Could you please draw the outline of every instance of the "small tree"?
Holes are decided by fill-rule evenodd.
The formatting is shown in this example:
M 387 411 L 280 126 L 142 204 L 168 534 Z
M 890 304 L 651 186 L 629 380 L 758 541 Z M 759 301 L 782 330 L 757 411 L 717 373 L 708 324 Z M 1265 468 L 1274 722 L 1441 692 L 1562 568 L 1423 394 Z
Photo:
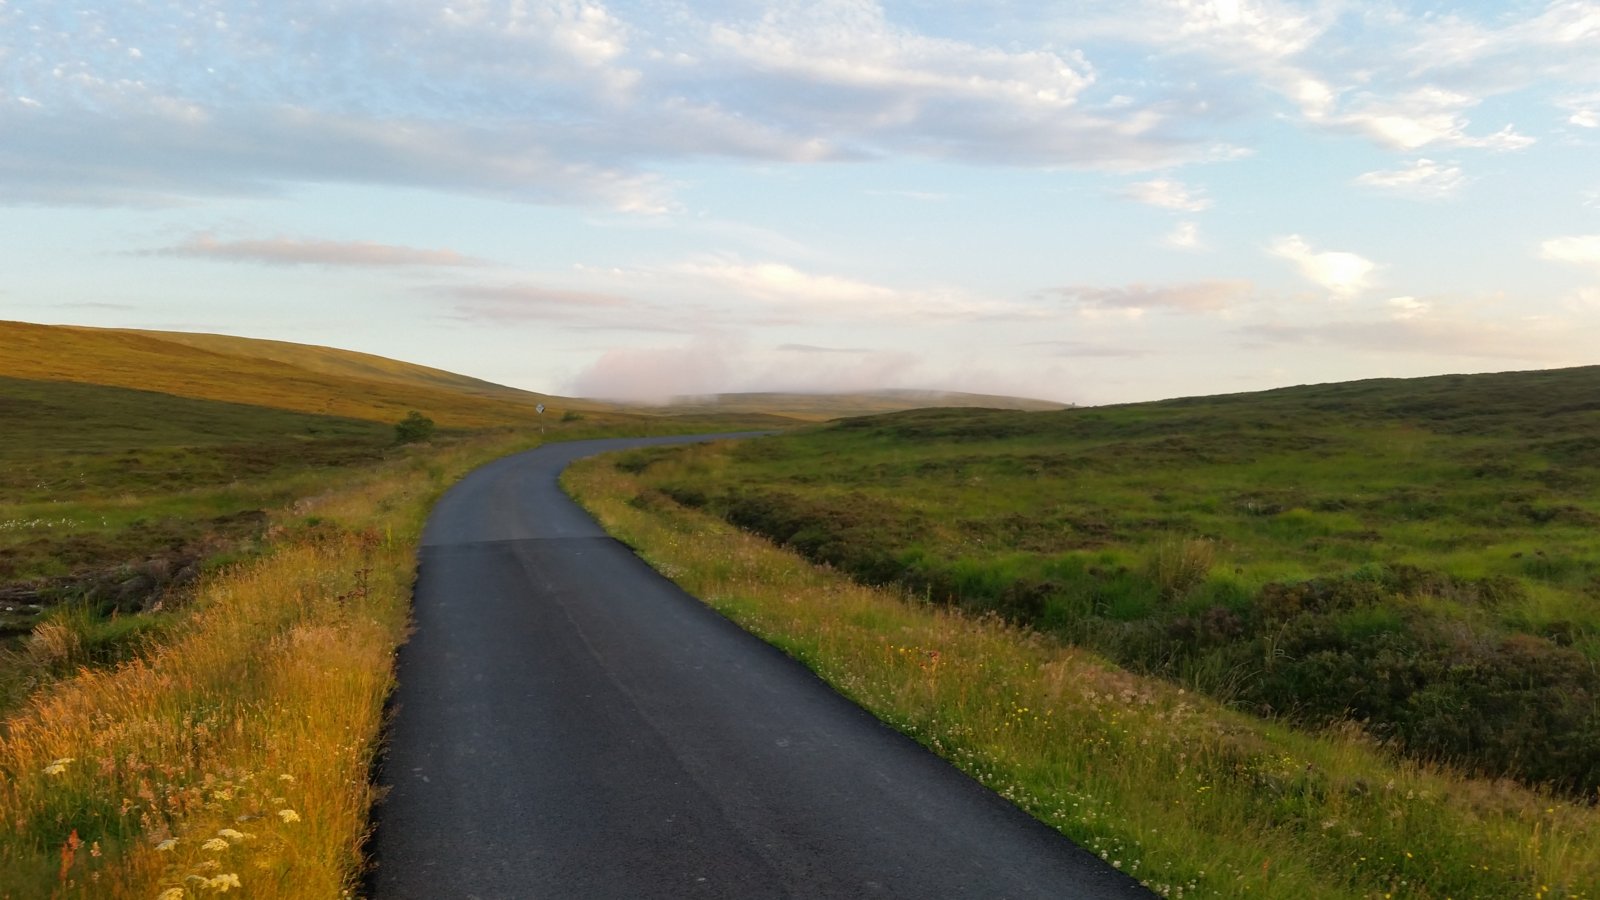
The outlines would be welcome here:
M 434 421 L 418 412 L 413 410 L 395 426 L 396 438 L 396 443 L 402 444 L 425 441 L 432 437 L 436 429 Z

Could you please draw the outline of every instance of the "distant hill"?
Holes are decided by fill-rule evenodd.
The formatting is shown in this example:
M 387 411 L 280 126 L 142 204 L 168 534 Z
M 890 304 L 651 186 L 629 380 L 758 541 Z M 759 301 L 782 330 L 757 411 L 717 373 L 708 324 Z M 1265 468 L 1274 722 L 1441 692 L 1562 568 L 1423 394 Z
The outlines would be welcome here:
M 592 420 L 651 416 L 694 417 L 715 425 L 720 418 L 770 416 L 779 427 L 786 420 L 816 421 L 927 408 L 963 407 L 1014 410 L 1059 410 L 1066 404 L 1022 398 L 955 392 L 888 390 L 836 394 L 768 393 L 730 393 L 678 399 L 664 406 L 631 405 L 540 394 L 434 368 L 337 348 L 214 334 L 62 326 L 0 321 L 0 377 L 150 391 L 190 399 L 249 405 L 322 416 L 393 424 L 414 409 L 447 428 L 471 428 L 530 423 L 538 419 L 537 404 L 546 404 L 546 422 L 576 410 Z
M 0 322 L 0 376 L 30 380 L 67 382 L 159 392 L 185 398 L 244 404 L 318 415 L 392 423 L 411 410 L 420 411 L 444 427 L 468 428 L 527 423 L 537 419 L 536 404 L 547 404 L 546 416 L 558 417 L 567 410 L 604 411 L 606 405 L 524 391 L 425 367 L 343 350 L 234 337 Z
M 794 393 L 772 392 L 726 393 L 700 397 L 679 397 L 663 407 L 629 407 L 642 411 L 664 412 L 669 414 L 762 413 L 816 421 L 927 408 L 979 408 L 1030 411 L 1045 411 L 1065 409 L 1070 405 L 1051 401 L 1005 396 L 943 391 L 905 390 L 880 390 L 848 393 Z
M 534 403 L 553 398 L 447 371 L 359 352 L 314 345 L 215 334 L 117 329 L 122 333 L 148 336 L 222 354 L 264 359 L 291 365 L 311 372 L 370 381 L 383 381 L 416 386 L 439 387 L 480 396 Z

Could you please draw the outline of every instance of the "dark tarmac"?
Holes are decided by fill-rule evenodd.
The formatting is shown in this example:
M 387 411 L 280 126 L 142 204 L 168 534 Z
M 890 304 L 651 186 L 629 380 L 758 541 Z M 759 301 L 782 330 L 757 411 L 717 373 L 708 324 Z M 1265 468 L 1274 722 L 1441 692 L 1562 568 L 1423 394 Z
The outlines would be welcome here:
M 727 621 L 650 569 L 563 494 L 556 478 L 569 461 L 610 449 L 686 440 L 669 438 L 554 444 L 498 461 L 472 473 L 440 500 L 425 529 L 415 601 L 415 634 L 401 652 L 395 716 L 381 778 L 391 791 L 377 810 L 372 887 L 378 900 L 393 898 L 1149 898 L 1153 895 L 832 691 L 803 666 Z

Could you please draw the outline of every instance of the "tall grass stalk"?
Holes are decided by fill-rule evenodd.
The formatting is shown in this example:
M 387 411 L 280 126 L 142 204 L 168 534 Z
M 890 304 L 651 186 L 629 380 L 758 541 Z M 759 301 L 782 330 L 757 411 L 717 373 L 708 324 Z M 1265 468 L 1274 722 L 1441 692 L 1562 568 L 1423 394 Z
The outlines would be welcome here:
M 603 460 L 578 464 L 564 482 L 612 531 L 690 592 L 812 668 L 841 691 L 1067 836 L 1167 897 L 1424 898 L 1595 897 L 1600 880 L 1600 810 L 1506 782 L 1472 779 L 1438 768 L 1398 761 L 1352 727 L 1312 736 L 1246 717 L 1167 682 L 1134 676 L 1086 652 L 990 618 L 976 619 L 854 582 L 697 511 L 685 509 Z M 1203 549 L 1175 548 L 1174 589 L 1207 563 Z

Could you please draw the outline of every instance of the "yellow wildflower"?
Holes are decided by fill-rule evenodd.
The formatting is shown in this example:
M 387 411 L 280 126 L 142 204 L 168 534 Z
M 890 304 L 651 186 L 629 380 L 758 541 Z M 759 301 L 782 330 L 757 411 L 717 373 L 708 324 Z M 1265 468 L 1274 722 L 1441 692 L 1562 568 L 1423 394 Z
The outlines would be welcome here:
M 68 757 L 55 760 L 43 769 L 43 774 L 54 776 L 63 774 L 67 765 L 75 761 L 75 758 Z
M 298 813 L 291 809 L 282 809 L 277 812 L 284 823 L 292 823 L 301 821 Z

